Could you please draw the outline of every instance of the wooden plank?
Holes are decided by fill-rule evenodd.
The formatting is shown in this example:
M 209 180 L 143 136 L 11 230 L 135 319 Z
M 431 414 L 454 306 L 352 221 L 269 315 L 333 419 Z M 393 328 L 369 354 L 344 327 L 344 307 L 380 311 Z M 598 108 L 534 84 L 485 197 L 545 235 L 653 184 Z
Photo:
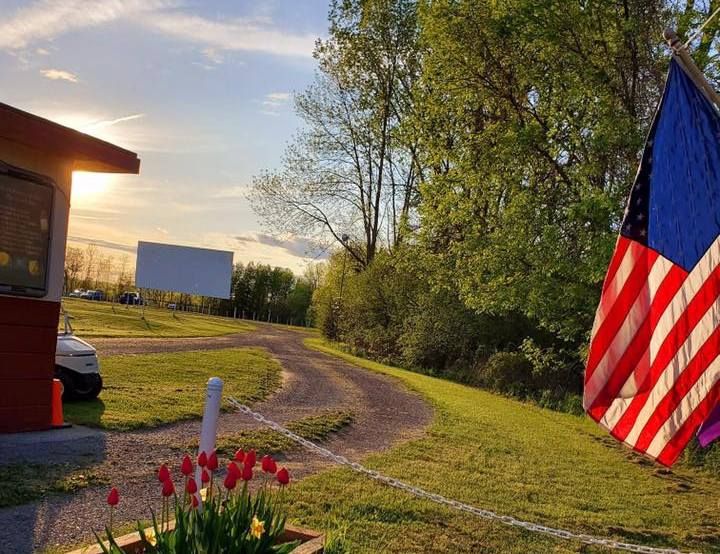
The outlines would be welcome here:
M 0 352 L 7 353 L 46 353 L 54 355 L 56 347 L 57 337 L 57 328 L 24 326 L 18 325 L 0 324 Z
M 54 373 L 55 361 L 55 356 L 51 353 L 4 353 L 0 352 L 0 381 L 8 379 L 14 379 L 20 377 L 24 379 L 52 378 Z
M 280 542 L 289 542 L 297 540 L 301 540 L 303 543 L 291 552 L 294 554 L 322 554 L 324 550 L 324 535 L 314 531 L 286 526 L 285 530 L 280 537 Z M 115 539 L 117 544 L 127 554 L 140 554 L 144 551 L 140 540 L 140 536 L 138 532 L 134 532 Z M 66 554 L 102 554 L 103 550 L 99 545 L 95 544 L 75 550 Z M 169 525 L 169 529 L 174 529 L 175 522 L 171 521 Z M 148 527 L 146 533 L 152 528 Z
M 0 433 L 40 430 L 51 428 L 51 405 L 42 405 L 6 408 L 0 406 Z
M 8 379 L 0 381 L 0 408 L 22 407 L 37 405 L 50 405 L 52 398 L 52 378 L 44 379 Z
M 59 318 L 60 308 L 60 302 L 51 302 L 34 299 L 6 296 L 0 296 L 0 324 L 12 324 L 16 325 L 50 327 L 57 327 Z
M 104 141 L 10 106 L 0 103 L 0 137 L 46 152 L 75 161 L 75 169 L 110 172 L 139 174 L 140 161 L 135 153 Z

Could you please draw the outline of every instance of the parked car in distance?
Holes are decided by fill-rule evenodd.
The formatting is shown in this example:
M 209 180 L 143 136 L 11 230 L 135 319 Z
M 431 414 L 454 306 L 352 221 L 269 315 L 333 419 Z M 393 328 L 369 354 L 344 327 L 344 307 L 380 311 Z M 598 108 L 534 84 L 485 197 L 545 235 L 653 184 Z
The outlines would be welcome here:
M 88 290 L 81 294 L 79 298 L 90 300 L 101 301 L 105 299 L 104 291 L 98 290 Z
M 86 291 L 85 289 L 74 289 L 74 290 L 67 294 L 68 297 L 80 298 Z
M 177 304 L 175 303 L 168 303 L 166 307 L 171 310 L 176 310 L 177 308 Z
M 120 304 L 135 305 L 142 305 L 144 302 L 144 300 L 138 292 L 129 292 L 127 291 L 123 293 L 118 297 L 118 301 Z

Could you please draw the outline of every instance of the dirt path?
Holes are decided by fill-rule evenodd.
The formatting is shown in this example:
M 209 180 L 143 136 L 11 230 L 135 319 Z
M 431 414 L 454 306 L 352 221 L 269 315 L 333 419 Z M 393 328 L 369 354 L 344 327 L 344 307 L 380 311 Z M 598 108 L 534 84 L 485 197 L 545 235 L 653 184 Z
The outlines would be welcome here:
M 416 395 L 407 391 L 389 378 L 360 369 L 345 362 L 306 348 L 303 344 L 304 334 L 268 325 L 258 325 L 258 330 L 249 333 L 220 337 L 180 339 L 92 339 L 100 355 L 198 350 L 250 346 L 266 348 L 284 367 L 283 387 L 268 400 L 255 406 L 257 410 L 281 423 L 329 410 L 351 411 L 354 415 L 354 423 L 324 443 L 328 448 L 354 459 L 389 448 L 394 443 L 420 435 L 432 416 L 431 409 Z M 12 462 L 82 461 L 100 465 L 100 472 L 119 488 L 124 498 L 115 520 L 127 522 L 149 517 L 150 507 L 157 508 L 158 488 L 154 473 L 160 463 L 167 461 L 176 465 L 179 458 L 178 448 L 199 435 L 199 421 L 190 421 L 166 426 L 151 431 L 94 433 L 81 439 L 58 443 L 35 443 L 0 449 L 0 465 Z M 105 497 L 107 486 L 82 490 L 74 495 L 49 497 L 39 502 L 0 510 L 0 551 L 4 553 L 26 553 L 54 546 L 92 540 L 92 526 L 98 529 L 105 523 L 106 514 Z M 297 479 L 326 467 L 325 462 L 299 451 L 289 454 L 284 462 Z M 230 413 L 221 416 L 219 434 L 228 433 L 255 426 L 243 415 Z

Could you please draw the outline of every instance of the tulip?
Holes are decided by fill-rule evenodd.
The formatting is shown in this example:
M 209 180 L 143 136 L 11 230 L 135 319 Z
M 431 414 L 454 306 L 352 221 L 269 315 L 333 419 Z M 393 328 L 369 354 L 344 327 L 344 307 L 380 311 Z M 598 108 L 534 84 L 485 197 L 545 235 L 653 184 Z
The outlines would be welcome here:
M 198 498 L 196 496 L 192 496 L 191 498 L 191 502 L 192 508 L 197 508 L 199 504 Z
M 287 485 L 290 481 L 290 476 L 288 470 L 285 468 L 281 468 L 277 473 L 277 479 L 281 486 L 282 485 Z
M 107 502 L 110 507 L 109 529 L 112 529 L 113 525 L 113 512 L 116 506 L 119 502 L 119 494 L 116 488 L 112 487 L 107 497 Z
M 228 472 L 226 476 L 224 481 L 224 485 L 227 490 L 231 490 L 234 489 L 237 483 L 237 476 L 232 472 Z
M 191 475 L 193 470 L 193 467 L 192 462 L 189 456 L 185 455 L 182 462 L 181 469 L 182 474 L 187 477 Z
M 263 472 L 273 474 L 277 472 L 277 465 L 270 455 L 265 455 L 261 460 L 261 467 Z
M 205 452 L 203 450 L 198 457 L 198 465 L 203 468 L 207 465 L 207 456 Z
M 250 450 L 245 456 L 244 463 L 247 466 L 254 467 L 256 463 L 256 454 L 254 450 Z
M 252 466 L 248 465 L 244 465 L 241 477 L 244 481 L 249 481 L 252 479 L 253 475 Z
M 237 465 L 233 462 L 232 462 L 228 464 L 228 473 L 233 473 L 237 479 L 241 476 L 241 471 Z
M 170 473 L 166 465 L 162 464 L 159 469 L 158 474 L 158 480 L 162 483 L 166 482 L 166 481 L 170 480 Z
M 208 458 L 207 463 L 207 469 L 211 471 L 216 471 L 218 468 L 218 460 L 217 455 L 215 451 L 213 451 Z
M 164 481 L 162 485 L 162 494 L 164 497 L 168 497 L 172 495 L 175 491 L 173 481 L 169 479 L 165 481 Z
M 195 479 L 191 477 L 190 479 L 189 477 L 186 487 L 186 492 L 191 495 L 192 495 L 196 494 L 198 489 L 197 486 Z
M 201 475 L 201 482 L 204 484 L 209 482 L 210 480 L 210 476 L 207 470 L 203 469 Z
M 119 502 L 119 495 L 118 490 L 114 487 L 112 487 L 107 497 L 107 504 L 113 507 L 116 506 Z
M 245 453 L 243 449 L 238 449 L 240 450 L 237 450 L 234 456 L 234 460 L 238 462 L 243 462 L 245 457 Z

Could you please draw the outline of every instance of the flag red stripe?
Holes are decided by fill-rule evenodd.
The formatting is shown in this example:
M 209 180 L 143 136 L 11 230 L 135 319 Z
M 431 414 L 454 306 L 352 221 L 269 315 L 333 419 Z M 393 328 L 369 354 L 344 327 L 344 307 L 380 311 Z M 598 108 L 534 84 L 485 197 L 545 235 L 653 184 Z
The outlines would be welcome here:
M 610 262 L 603 285 L 603 293 L 604 293 L 614 277 L 622 261 L 622 260 L 632 241 L 620 235 L 616 245 L 615 251 Z
M 720 397 L 720 382 L 716 382 L 705 397 L 698 406 L 677 431 L 659 455 L 656 460 L 667 466 L 671 466 L 677 459 L 687 444 L 692 438 L 701 424 L 706 419 L 717 404 Z
M 629 310 L 647 282 L 648 274 L 658 257 L 658 252 L 643 248 L 635 260 L 635 264 L 624 286 L 598 330 L 593 340 L 590 351 L 586 371 L 586 382 L 587 382 L 605 353 L 622 324 Z
M 588 412 L 596 421 L 600 421 L 612 402 L 617 396 L 628 379 L 636 369 L 641 358 L 647 351 L 647 346 L 660 318 L 685 279 L 688 274 L 681 267 L 673 265 L 658 289 L 652 301 L 648 315 L 617 363 L 605 386 L 596 398 Z
M 681 402 L 685 396 L 716 357 L 718 353 L 717 347 L 720 336 L 720 328 L 716 328 L 700 348 L 681 374 L 676 379 L 673 386 L 659 403 L 654 407 L 654 411 L 641 432 L 634 446 L 638 451 L 646 451 L 657 433 Z
M 720 292 L 720 266 L 718 264 L 679 317 L 658 351 L 657 355 L 651 366 L 650 370 L 641 384 L 638 392 L 612 431 L 612 435 L 624 441 L 631 430 L 652 389 L 662 373 L 709 307 L 715 300 Z

